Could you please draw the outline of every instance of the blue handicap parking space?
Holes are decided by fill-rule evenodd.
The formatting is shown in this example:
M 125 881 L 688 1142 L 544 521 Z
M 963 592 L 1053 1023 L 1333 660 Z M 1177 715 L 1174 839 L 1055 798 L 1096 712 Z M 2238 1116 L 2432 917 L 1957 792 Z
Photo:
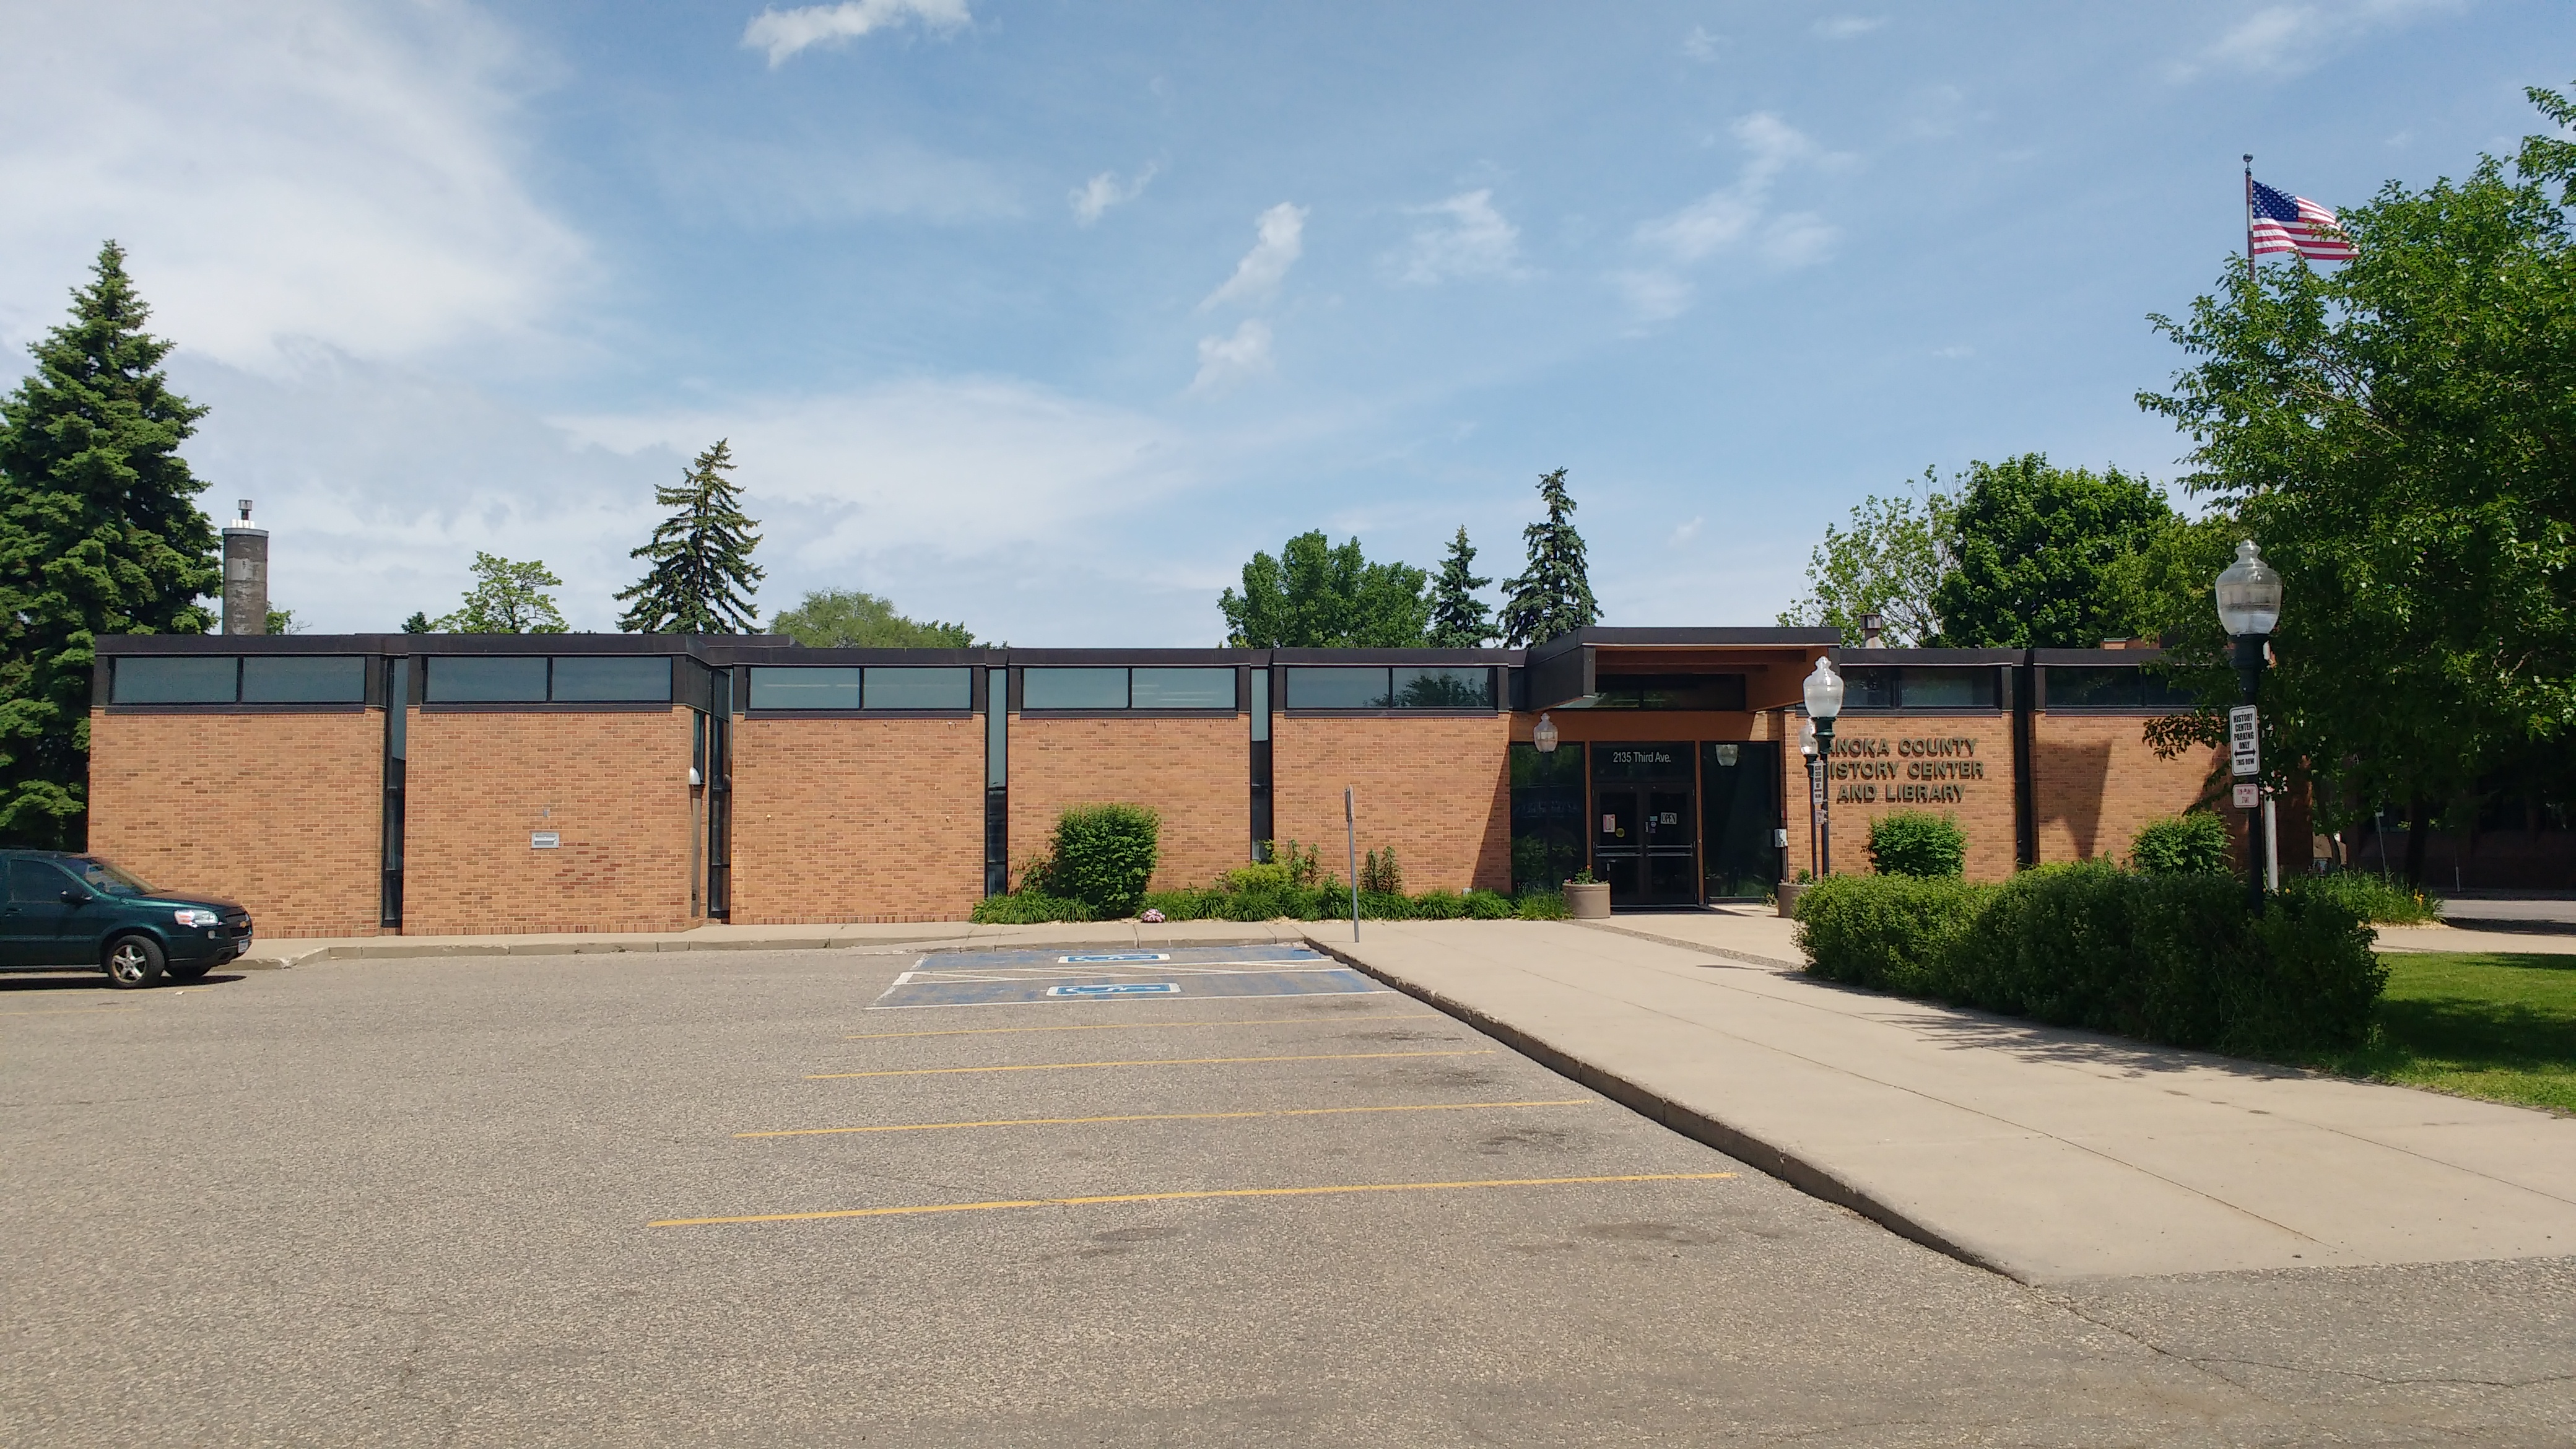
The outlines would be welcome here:
M 1227 947 L 1176 947 L 1160 950 L 1036 950 L 932 953 L 921 958 L 869 1006 L 871 1010 L 990 1005 L 1039 1005 L 1086 1001 L 1145 1001 L 1222 997 L 1230 998 L 1373 994 L 1387 990 L 1366 976 L 1304 947 L 1235 946 Z

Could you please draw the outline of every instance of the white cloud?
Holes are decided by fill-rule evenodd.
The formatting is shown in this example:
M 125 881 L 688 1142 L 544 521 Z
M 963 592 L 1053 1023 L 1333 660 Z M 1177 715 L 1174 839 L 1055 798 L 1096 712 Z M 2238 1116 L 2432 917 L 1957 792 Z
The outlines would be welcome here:
M 1203 338 L 1198 343 L 1199 368 L 1189 389 L 1195 393 L 1214 392 L 1252 375 L 1269 372 L 1272 365 L 1272 329 L 1259 318 L 1247 318 L 1231 336 L 1216 335 Z
M 1735 181 L 1666 217 L 1640 224 L 1633 239 L 1659 259 L 1655 265 L 1612 274 L 1611 281 L 1627 295 L 1639 321 L 1662 321 L 1678 315 L 1690 305 L 1694 290 L 1682 271 L 1724 252 L 1743 249 L 1776 269 L 1809 266 L 1826 259 L 1839 237 L 1839 229 L 1812 211 L 1777 213 L 1771 210 L 1771 192 L 1778 177 L 1793 164 L 1840 165 L 1849 158 L 1820 150 L 1812 140 L 1771 113 L 1755 113 L 1738 120 L 1731 130 L 1748 155 Z
M 589 256 L 585 240 L 532 196 L 517 173 L 518 96 L 529 80 L 510 36 L 461 6 L 408 7 L 399 13 L 333 0 L 286 5 L 216 0 L 189 4 L 14 7 L 0 61 L 0 208 L 0 329 L 11 342 L 51 323 L 103 237 L 122 240 L 160 334 L 242 366 L 280 366 L 282 339 L 306 337 L 361 357 L 400 357 L 465 341 L 535 337 L 577 288 Z
M 1492 206 L 1490 189 L 1478 189 L 1412 211 L 1416 214 L 1439 219 L 1414 231 L 1400 260 L 1399 278 L 1406 283 L 1431 286 L 1448 279 L 1479 278 L 1514 278 L 1527 275 L 1519 265 L 1517 246 L 1518 230 Z
M 1703 63 L 1713 62 L 1726 41 L 1725 37 L 1711 33 L 1703 27 L 1695 25 L 1681 45 L 1682 53 L 1689 59 Z
M 1875 31 L 1885 26 L 1885 19 L 1844 16 L 1818 20 L 1813 27 L 1813 32 L 1819 37 L 1831 40 L 1852 39 Z
M 2188 79 L 2211 67 L 2256 74 L 2292 75 L 2304 72 L 2373 31 L 2405 23 L 2428 11 L 2455 9 L 2458 0 L 2325 0 L 2321 3 L 2280 4 L 2257 10 L 2228 29 L 2194 60 L 2175 67 L 2177 79 Z
M 1667 543 L 1669 547 L 1684 548 L 1696 541 L 1703 529 L 1705 516 L 1694 516 L 1689 520 L 1674 527 L 1668 535 Z
M 807 6 L 781 11 L 767 8 L 748 23 L 740 42 L 746 48 L 767 50 L 768 64 L 774 69 L 795 54 L 814 45 L 846 41 L 913 19 L 932 31 L 952 31 L 972 22 L 965 0 L 846 0 L 840 4 Z
M 1285 201 L 1264 211 L 1257 219 L 1257 239 L 1229 279 L 1199 304 L 1199 311 L 1207 311 L 1221 304 L 1258 302 L 1273 293 L 1302 253 L 1302 225 L 1308 211 Z
M 1077 224 L 1084 227 L 1094 225 L 1110 208 L 1138 199 L 1158 172 L 1158 165 L 1149 163 L 1131 179 L 1122 181 L 1114 172 L 1103 172 L 1093 176 L 1084 186 L 1073 190 L 1069 199 Z

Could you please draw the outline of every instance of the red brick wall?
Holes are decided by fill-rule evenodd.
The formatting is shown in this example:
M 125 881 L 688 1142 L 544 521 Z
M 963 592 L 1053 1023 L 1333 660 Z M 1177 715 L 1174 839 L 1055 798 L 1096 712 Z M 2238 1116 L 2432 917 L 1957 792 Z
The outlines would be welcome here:
M 1282 716 L 1274 719 L 1274 831 L 1277 838 L 1318 846 L 1325 867 L 1338 877 L 1347 873 L 1342 796 L 1345 785 L 1354 788 L 1358 850 L 1395 846 L 1408 891 L 1479 888 L 1510 890 L 1508 745 L 1513 733 L 1512 717 L 1319 718 Z
M 1866 873 L 1871 869 L 1866 847 L 1870 823 L 1880 816 L 1908 809 L 1955 816 L 1968 837 L 1967 877 L 1978 880 L 2003 880 L 2016 868 L 2012 717 L 2001 715 L 1850 715 L 1839 721 L 1827 777 L 1832 863 L 1837 874 Z M 1793 744 L 1783 750 L 1784 799 L 1790 802 L 1789 874 L 1812 868 L 1804 803 L 1809 798 L 1804 758 Z
M 409 727 L 404 934 L 678 930 L 691 927 L 694 808 L 687 781 L 693 741 L 692 711 L 677 707 L 663 712 L 414 712 Z M 530 834 L 558 831 L 560 849 L 531 850 Z
M 983 892 L 984 720 L 740 719 L 735 725 L 732 921 L 738 924 L 875 921 L 963 921 Z
M 2200 798 L 2221 753 L 2214 749 L 2193 749 L 2171 760 L 2160 759 L 2142 739 L 2143 716 L 2042 714 L 2033 719 L 2033 773 L 2039 861 L 2050 862 L 2109 856 L 2125 860 L 2136 831 L 2152 818 L 2180 813 Z M 2283 855 L 2285 870 L 2305 869 L 2306 841 L 2302 834 Z
M 1246 718 L 1051 718 L 1014 715 L 1008 740 L 1010 859 L 1014 886 L 1025 863 L 1044 851 L 1060 811 L 1075 804 L 1123 803 L 1153 807 L 1161 816 L 1160 849 L 1152 889 L 1205 885 L 1250 859 L 1249 722 Z
M 89 846 L 156 886 L 233 898 L 249 908 L 262 938 L 369 935 L 378 933 L 384 713 L 116 714 L 93 710 L 91 721 Z

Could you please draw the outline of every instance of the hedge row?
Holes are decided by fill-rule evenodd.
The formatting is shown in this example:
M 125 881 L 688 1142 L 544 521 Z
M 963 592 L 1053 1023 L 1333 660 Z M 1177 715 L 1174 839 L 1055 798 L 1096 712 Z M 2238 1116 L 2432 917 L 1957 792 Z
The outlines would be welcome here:
M 1815 974 L 1859 985 L 2187 1047 L 2250 1055 L 2357 1045 L 2366 1032 L 2387 974 L 2370 952 L 2371 934 L 2352 910 L 2325 892 L 2295 886 L 2271 898 L 2259 918 L 2249 910 L 2242 882 L 2213 874 L 2154 875 L 2092 862 L 2034 868 L 1998 885 L 1891 876 L 1838 876 L 1812 886 L 1797 903 L 1798 938 Z
M 1140 910 L 1158 910 L 1166 921 L 1224 920 L 1249 922 L 1288 919 L 1318 921 L 1349 918 L 1351 907 L 1350 893 L 1328 883 L 1317 887 L 1282 885 L 1247 888 L 1216 887 L 1149 892 L 1141 898 Z M 1564 919 L 1567 912 L 1561 892 L 1531 892 L 1516 900 L 1491 891 L 1471 890 L 1463 893 L 1435 890 L 1416 895 L 1363 891 L 1359 898 L 1360 916 L 1370 920 L 1443 919 Z M 981 924 L 1024 924 L 1121 918 L 1094 910 L 1081 901 L 1027 890 L 985 898 L 975 906 L 971 919 Z

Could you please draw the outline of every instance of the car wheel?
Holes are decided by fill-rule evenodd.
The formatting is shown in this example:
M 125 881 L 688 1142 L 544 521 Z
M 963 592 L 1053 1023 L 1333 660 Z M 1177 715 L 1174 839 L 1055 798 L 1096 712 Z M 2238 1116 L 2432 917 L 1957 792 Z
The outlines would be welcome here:
M 112 941 L 107 948 L 104 965 L 111 986 L 121 989 L 150 988 L 159 983 L 165 972 L 166 956 L 161 947 L 147 936 L 127 935 Z
M 167 965 L 164 972 L 168 979 L 180 982 L 194 982 L 206 976 L 214 966 L 214 961 L 201 960 L 193 963 Z

